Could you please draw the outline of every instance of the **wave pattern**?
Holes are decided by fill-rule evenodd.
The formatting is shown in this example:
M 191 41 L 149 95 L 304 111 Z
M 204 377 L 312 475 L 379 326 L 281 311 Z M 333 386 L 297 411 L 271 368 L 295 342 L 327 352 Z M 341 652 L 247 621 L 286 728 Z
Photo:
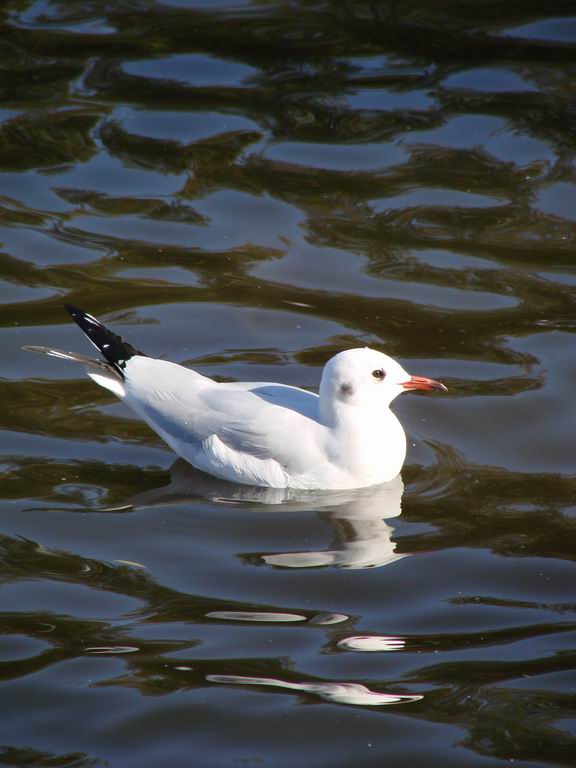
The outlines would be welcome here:
M 3 501 L 0 517 L 0 678 L 6 702 L 0 727 L 0 763 L 15 766 L 181 766 L 191 758 L 205 767 L 250 763 L 368 768 L 388 764 L 566 766 L 574 759 L 575 607 L 573 586 L 576 439 L 573 423 L 574 335 L 576 331 L 575 94 L 576 17 L 572 3 L 365 2 L 124 0 L 78 3 L 50 0 L 5 0 L 0 11 L 0 311 Z M 329 494 L 290 494 L 221 483 L 182 464 L 118 402 L 66 365 L 21 352 L 26 343 L 82 350 L 83 343 L 60 307 L 73 302 L 104 318 L 143 351 L 193 366 L 220 379 L 276 380 L 314 389 L 327 357 L 348 346 L 371 344 L 402 360 L 408 370 L 448 382 L 447 397 L 403 397 L 396 408 L 410 436 L 404 486 Z

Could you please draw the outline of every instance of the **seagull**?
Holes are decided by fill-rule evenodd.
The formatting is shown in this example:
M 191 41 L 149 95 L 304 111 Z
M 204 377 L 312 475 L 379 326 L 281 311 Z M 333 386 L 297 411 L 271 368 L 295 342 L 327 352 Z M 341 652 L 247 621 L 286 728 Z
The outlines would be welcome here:
M 242 484 L 273 488 L 320 490 L 361 488 L 391 481 L 400 473 L 406 454 L 406 438 L 402 426 L 389 407 L 394 398 L 407 390 L 447 390 L 444 385 L 430 378 L 411 376 L 391 357 L 367 347 L 342 351 L 330 359 L 324 367 L 318 395 L 296 387 L 277 383 L 247 382 L 218 383 L 192 370 L 171 362 L 148 357 L 89 314 L 67 303 L 66 310 L 101 354 L 103 359 L 93 359 L 84 355 L 47 347 L 28 346 L 24 349 L 83 364 L 90 379 L 118 396 L 179 455 L 196 468 L 222 479 Z

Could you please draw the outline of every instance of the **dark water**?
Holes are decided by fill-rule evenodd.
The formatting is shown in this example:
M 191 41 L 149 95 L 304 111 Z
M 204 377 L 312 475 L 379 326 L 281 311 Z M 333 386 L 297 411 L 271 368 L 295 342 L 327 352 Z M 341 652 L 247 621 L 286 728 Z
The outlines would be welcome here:
M 0 574 L 1 765 L 15 766 L 439 766 L 568 766 L 576 764 L 575 537 L 576 375 L 576 10 L 573 2 L 244 2 L 4 0 L 0 36 L 1 409 L 4 431 Z M 67 300 L 96 313 L 143 350 L 226 379 L 276 380 L 315 389 L 324 360 L 345 347 L 369 344 L 399 358 L 409 371 L 446 381 L 449 395 L 405 396 L 395 407 L 410 436 L 402 486 L 280 500 L 278 494 L 220 483 L 188 468 L 122 405 L 71 365 L 21 352 L 24 343 L 90 351 L 61 308 Z

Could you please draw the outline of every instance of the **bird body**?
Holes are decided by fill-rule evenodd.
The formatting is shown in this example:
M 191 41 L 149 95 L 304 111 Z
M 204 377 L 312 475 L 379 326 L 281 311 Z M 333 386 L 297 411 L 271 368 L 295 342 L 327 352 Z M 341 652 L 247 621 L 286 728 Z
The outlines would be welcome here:
M 178 454 L 195 467 L 223 479 L 245 484 L 277 488 L 314 489 L 341 489 L 362 487 L 390 481 L 399 474 L 406 455 L 406 440 L 403 428 L 389 407 L 391 401 L 405 389 L 446 389 L 443 385 L 431 379 L 412 377 L 393 359 L 375 350 L 364 348 L 343 351 L 328 361 L 323 372 L 319 395 L 291 386 L 273 383 L 247 382 L 218 383 L 192 370 L 170 362 L 147 357 L 86 313 L 67 305 L 70 314 L 103 355 L 104 360 L 92 360 L 84 356 L 43 347 L 27 347 L 32 350 L 83 363 L 92 379 L 118 396 Z

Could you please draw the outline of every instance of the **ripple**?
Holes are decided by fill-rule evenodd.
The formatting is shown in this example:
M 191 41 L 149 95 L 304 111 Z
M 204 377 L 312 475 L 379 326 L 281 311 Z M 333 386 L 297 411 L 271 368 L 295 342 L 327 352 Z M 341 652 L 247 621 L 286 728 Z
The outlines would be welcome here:
M 493 93 L 504 92 L 521 92 L 538 90 L 535 86 L 527 82 L 525 78 L 509 69 L 483 67 L 475 69 L 461 71 L 449 77 L 443 82 L 443 86 L 449 88 L 463 88 Z
M 537 205 L 543 212 L 564 218 L 572 221 L 576 221 L 576 211 L 573 203 L 576 193 L 576 183 L 560 182 L 551 185 L 543 189 L 538 198 Z
M 339 170 L 352 171 L 369 170 L 398 165 L 404 160 L 405 153 L 402 147 L 391 144 L 386 145 L 365 143 L 358 145 L 319 144 L 299 142 L 281 142 L 266 150 L 265 157 L 270 160 L 302 166 L 311 169 Z
M 30 637 L 15 631 L 10 631 L 9 627 L 3 629 L 3 633 L 0 637 L 0 664 L 6 664 L 10 662 L 27 659 L 32 659 L 38 656 L 49 647 L 47 643 L 35 637 Z M 42 631 L 47 631 L 43 626 Z
M 345 97 L 347 104 L 353 109 L 376 110 L 380 111 L 399 110 L 423 110 L 428 109 L 434 105 L 434 99 L 425 91 L 410 90 L 406 91 L 394 91 L 389 89 L 375 88 L 361 88 L 353 95 Z
M 491 137 L 507 127 L 506 121 L 501 118 L 479 114 L 481 115 L 464 115 L 448 116 L 447 120 L 438 127 L 431 130 L 419 131 L 405 140 L 405 144 L 429 144 L 455 148 L 472 148 L 482 145 Z
M 0 304 L 11 304 L 38 300 L 47 298 L 59 294 L 56 290 L 43 287 L 29 287 L 0 280 Z
M 347 704 L 358 706 L 381 706 L 416 702 L 422 699 L 422 695 L 408 695 L 377 693 L 360 684 L 340 682 L 326 683 L 295 683 L 272 678 L 266 678 L 230 675 L 220 675 L 210 674 L 205 677 L 210 682 L 225 684 L 269 686 L 282 688 L 299 692 L 309 693 L 332 703 Z
M 138 652 L 140 649 L 135 646 L 94 646 L 92 647 L 88 647 L 83 650 L 87 653 L 97 655 L 120 655 Z
M 542 19 L 526 24 L 506 29 L 503 34 L 507 36 L 519 38 L 529 38 L 534 40 L 553 41 L 563 43 L 570 43 L 574 44 L 576 41 L 576 19 L 573 15 L 568 17 L 560 17 L 549 19 Z
M 233 621 L 262 622 L 280 623 L 299 622 L 307 620 L 305 616 L 295 614 L 268 612 L 242 611 L 212 611 L 206 614 L 206 618 L 210 618 Z
M 123 107 L 114 111 L 112 117 L 117 120 L 133 133 L 158 139 L 165 139 L 189 142 L 203 140 L 228 131 L 257 131 L 261 128 L 258 123 L 242 115 L 228 114 L 216 112 L 203 112 L 175 111 L 165 110 L 159 112 Z
M 252 67 L 241 64 L 236 61 L 232 62 L 209 55 L 194 54 L 175 55 L 164 58 L 146 59 L 139 61 L 125 62 L 121 68 L 128 74 L 154 79 L 166 79 L 201 87 L 224 85 L 228 87 L 239 86 L 257 74 L 258 70 Z
M 338 642 L 337 646 L 344 650 L 364 652 L 385 652 L 403 650 L 406 642 L 404 638 L 393 636 L 380 636 L 374 635 L 372 636 L 351 636 L 343 639 Z
M 329 249 L 315 249 L 314 257 L 311 261 L 309 248 L 292 249 L 280 262 L 261 263 L 252 268 L 251 274 L 258 278 L 277 281 L 296 287 L 316 288 L 346 296 L 357 295 L 385 300 L 392 299 L 448 310 L 457 310 L 470 313 L 511 309 L 519 305 L 519 299 L 511 295 L 433 284 L 424 280 L 416 280 L 412 269 L 411 280 L 394 280 L 360 271 L 357 266 L 343 250 Z
M 53 29 L 71 29 L 77 34 L 107 35 L 116 32 L 115 28 L 106 22 L 104 14 L 92 18 L 84 19 L 82 14 L 75 14 L 73 10 L 68 11 L 61 6 L 55 7 L 46 4 L 45 0 L 38 0 L 32 2 L 27 9 L 12 16 L 13 20 L 21 27 L 41 29 L 49 25 Z
M 338 624 L 349 620 L 351 617 L 345 614 L 333 613 L 323 613 L 312 617 L 309 621 L 310 624 L 321 625 L 325 625 Z
M 430 206 L 431 201 L 434 206 L 447 206 L 461 208 L 489 208 L 502 202 L 502 199 L 464 192 L 459 190 L 437 188 L 430 196 L 430 191 L 421 189 L 411 191 L 401 195 L 372 200 L 370 204 L 376 214 L 386 210 L 425 205 Z

